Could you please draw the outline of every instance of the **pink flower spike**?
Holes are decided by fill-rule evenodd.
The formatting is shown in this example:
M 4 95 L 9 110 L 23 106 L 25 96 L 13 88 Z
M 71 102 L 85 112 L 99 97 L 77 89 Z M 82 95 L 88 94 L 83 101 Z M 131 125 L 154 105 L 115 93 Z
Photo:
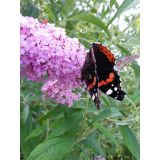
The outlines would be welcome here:
M 83 45 L 79 43 L 78 39 L 74 38 L 70 38 L 66 36 L 65 30 L 61 28 L 55 27 L 55 25 L 48 22 L 46 24 L 38 22 L 38 20 L 31 17 L 25 17 L 21 16 L 20 30 L 21 42 L 20 50 L 21 50 L 20 58 L 21 60 L 21 75 L 26 77 L 31 80 L 37 82 L 43 82 L 44 84 L 42 88 L 42 93 L 43 91 L 45 97 L 49 97 L 54 99 L 57 103 L 64 104 L 71 106 L 74 101 L 78 99 L 80 95 L 75 94 L 73 91 L 81 85 L 77 78 L 80 78 L 81 73 L 81 67 L 84 62 L 86 51 Z

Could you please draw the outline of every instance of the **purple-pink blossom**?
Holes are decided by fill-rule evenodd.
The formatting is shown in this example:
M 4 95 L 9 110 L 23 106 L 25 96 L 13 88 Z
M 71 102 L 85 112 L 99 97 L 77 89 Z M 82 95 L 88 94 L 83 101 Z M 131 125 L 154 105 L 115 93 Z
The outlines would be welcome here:
M 83 45 L 79 43 L 78 39 L 72 38 L 67 37 L 64 29 L 54 26 L 54 24 L 46 23 L 40 23 L 38 20 L 31 17 L 25 17 L 21 16 L 20 31 L 20 40 L 21 44 L 20 49 L 21 53 L 20 57 L 21 63 L 21 75 L 28 77 L 30 80 L 44 83 L 42 90 L 45 96 L 53 98 L 57 103 L 66 104 L 71 106 L 74 100 L 78 99 L 79 95 L 78 95 L 73 92 L 76 88 L 80 87 L 80 81 L 76 80 L 80 77 L 80 73 L 81 67 L 84 62 L 86 51 Z
M 139 58 L 139 55 L 137 54 L 133 55 L 126 56 L 117 60 L 115 67 L 117 71 L 118 69 L 119 73 L 124 67 L 130 64 L 135 60 Z

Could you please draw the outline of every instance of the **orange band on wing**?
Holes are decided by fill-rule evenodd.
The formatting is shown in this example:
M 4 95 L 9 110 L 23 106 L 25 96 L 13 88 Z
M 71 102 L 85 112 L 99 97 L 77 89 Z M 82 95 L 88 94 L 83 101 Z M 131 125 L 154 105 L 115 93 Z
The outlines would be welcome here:
M 109 75 L 109 78 L 105 79 L 107 80 L 103 80 L 99 82 L 98 83 L 98 87 L 100 87 L 109 83 L 113 81 L 115 76 L 114 73 L 111 72 Z
M 93 82 L 92 82 L 87 86 L 88 90 L 92 89 L 96 84 L 96 77 L 94 77 Z
M 99 48 L 100 51 L 107 56 L 107 58 L 109 61 L 114 63 L 115 61 L 115 57 L 114 56 L 108 48 L 107 50 L 107 47 L 100 45 Z

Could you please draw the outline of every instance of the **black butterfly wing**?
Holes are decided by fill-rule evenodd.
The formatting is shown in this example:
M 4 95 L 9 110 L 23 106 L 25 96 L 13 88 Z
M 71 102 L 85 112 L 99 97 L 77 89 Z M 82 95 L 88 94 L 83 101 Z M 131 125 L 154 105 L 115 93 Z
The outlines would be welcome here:
M 100 79 L 98 83 L 99 88 L 102 92 L 115 99 L 121 101 L 124 99 L 125 92 L 122 89 L 120 85 L 120 77 L 116 71 L 112 71 L 114 72 L 110 72 L 108 75 L 104 76 L 100 76 Z M 110 76 L 110 75 L 114 75 L 115 76 Z
M 99 108 L 100 110 L 100 102 L 98 92 L 98 78 L 96 69 L 97 68 L 96 63 L 96 61 L 94 55 L 94 51 L 92 47 L 91 47 L 90 51 L 87 53 L 84 64 L 81 70 L 81 76 L 83 81 L 85 81 L 85 83 L 90 94 L 98 110 Z
M 115 60 L 116 60 L 113 54 L 107 48 L 100 44 L 94 43 L 93 42 L 92 46 L 94 50 L 94 55 L 96 60 L 97 68 L 97 74 L 99 79 L 98 84 L 99 89 L 104 93 L 113 98 L 117 100 L 123 101 L 125 93 L 121 88 L 120 83 L 120 77 L 117 72 L 117 71 L 114 70 Z

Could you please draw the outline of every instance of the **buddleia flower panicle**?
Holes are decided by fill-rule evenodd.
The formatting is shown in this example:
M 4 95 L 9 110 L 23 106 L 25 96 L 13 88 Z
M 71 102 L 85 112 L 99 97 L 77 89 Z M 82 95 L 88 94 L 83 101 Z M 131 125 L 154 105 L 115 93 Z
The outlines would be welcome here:
M 81 66 L 83 65 L 86 53 L 86 51 L 83 45 L 79 43 L 78 39 L 72 38 L 67 37 L 65 30 L 61 28 L 57 27 L 53 24 L 49 23 L 40 23 L 38 20 L 31 17 L 27 17 L 21 16 L 20 31 L 20 47 L 21 75 L 26 77 L 31 80 L 37 82 L 43 82 L 45 86 L 41 87 L 45 97 L 49 97 L 54 99 L 57 103 L 66 104 L 71 107 L 73 101 L 78 99 L 80 95 L 75 94 L 73 91 L 81 85 L 77 78 L 80 78 Z
M 116 65 L 115 66 L 116 70 L 120 72 L 124 67 L 130 64 L 137 59 L 139 59 L 140 56 L 138 54 L 134 54 L 134 55 L 125 56 L 121 58 L 117 59 Z

